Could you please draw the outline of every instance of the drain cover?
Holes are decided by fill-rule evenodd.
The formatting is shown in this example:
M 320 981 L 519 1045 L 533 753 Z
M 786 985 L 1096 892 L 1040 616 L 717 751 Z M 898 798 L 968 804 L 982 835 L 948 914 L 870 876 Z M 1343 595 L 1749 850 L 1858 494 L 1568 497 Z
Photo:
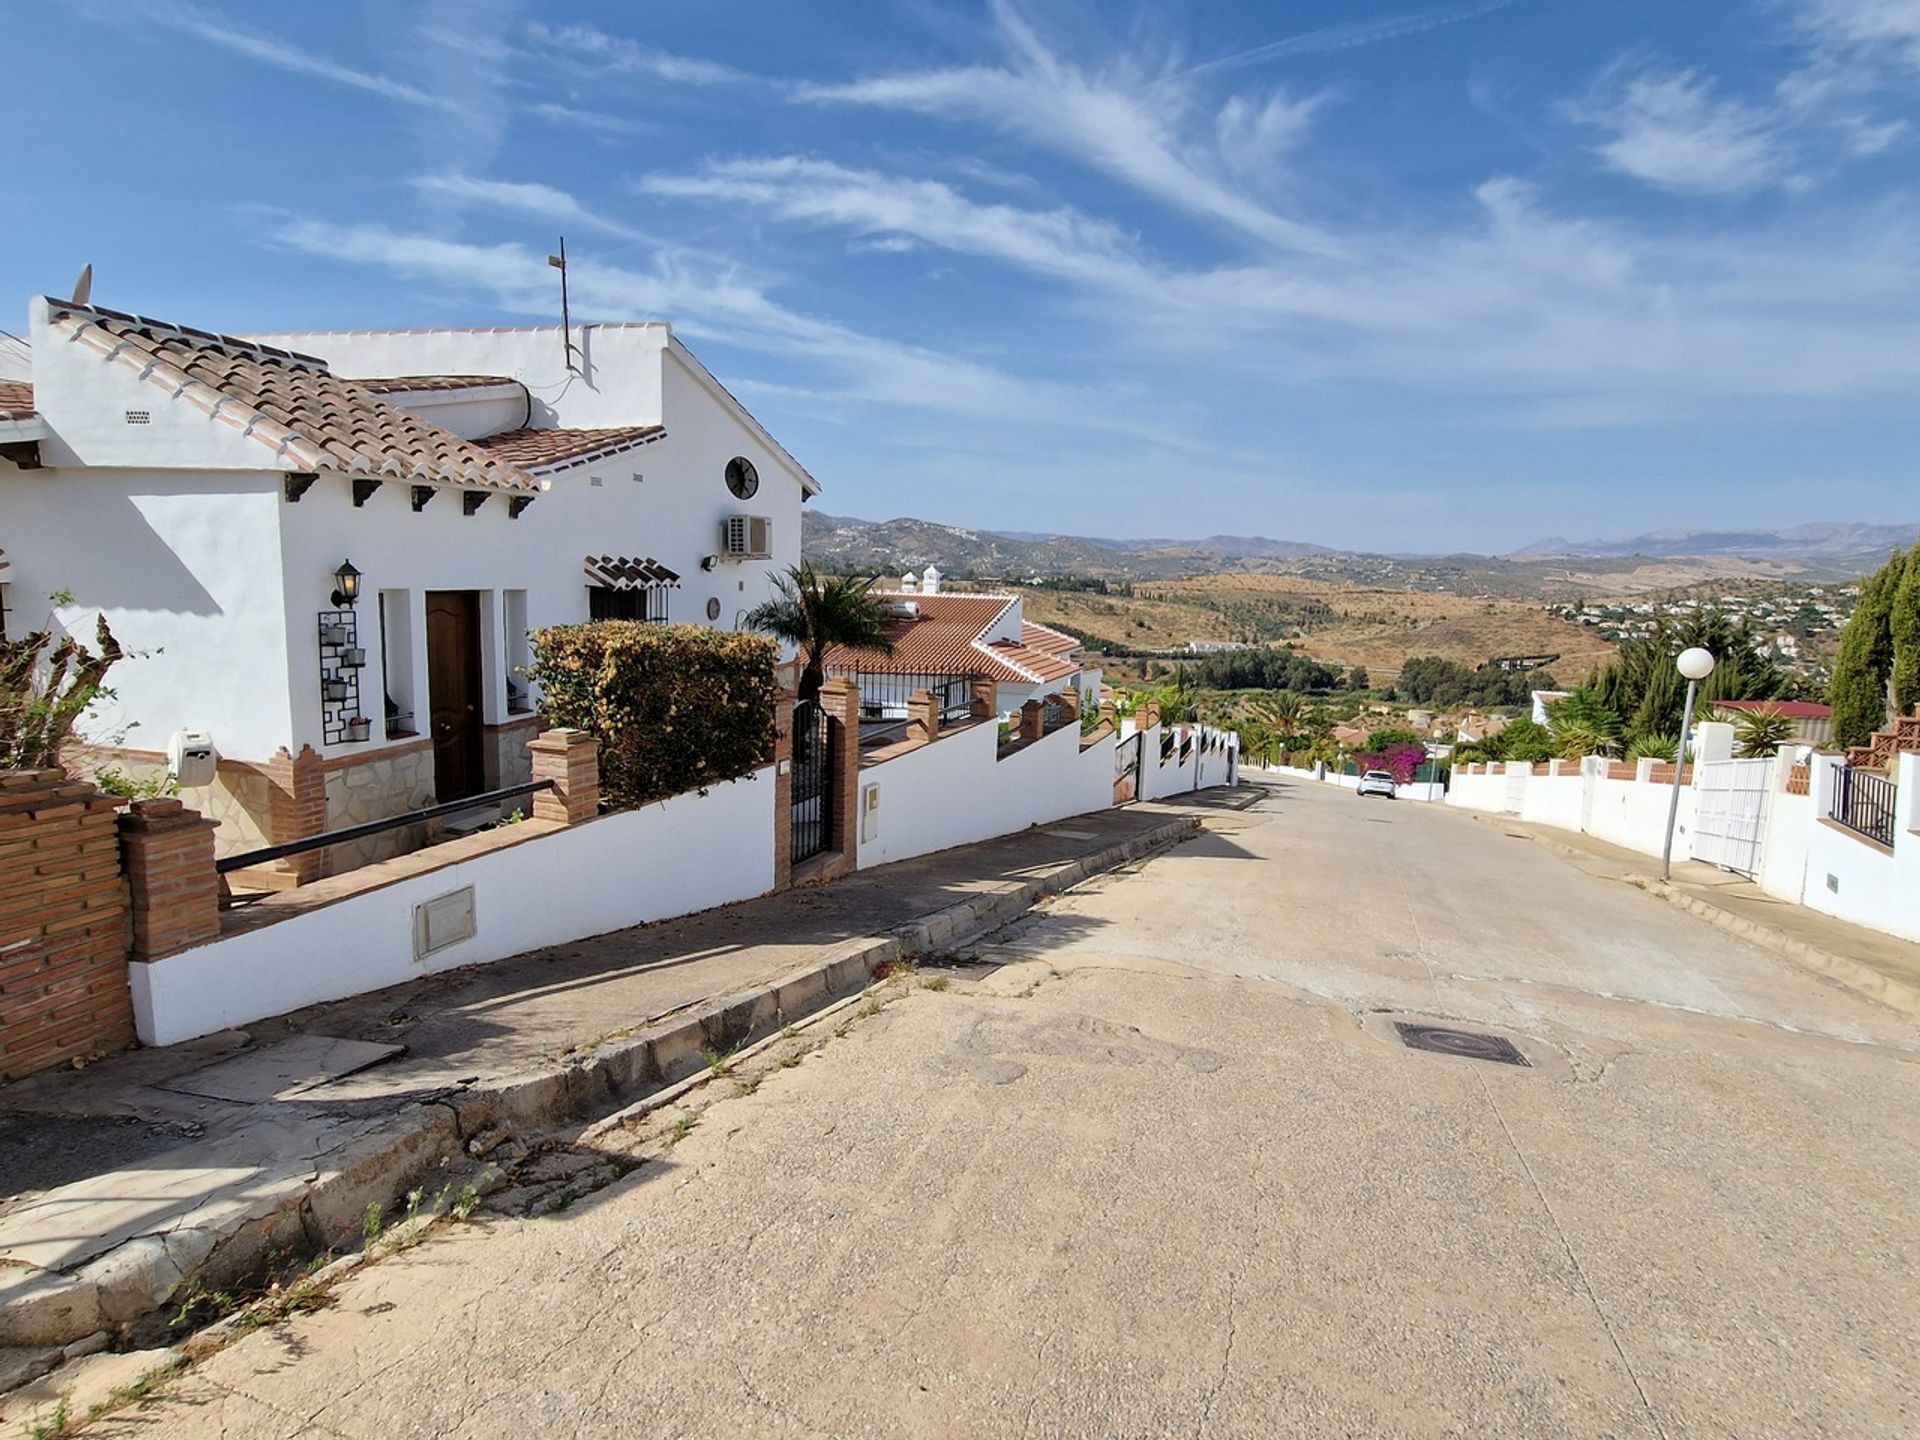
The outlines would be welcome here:
M 1459 1057 L 1530 1067 L 1530 1062 L 1512 1042 L 1500 1036 L 1427 1024 L 1395 1021 L 1394 1026 L 1404 1045 L 1410 1048 Z

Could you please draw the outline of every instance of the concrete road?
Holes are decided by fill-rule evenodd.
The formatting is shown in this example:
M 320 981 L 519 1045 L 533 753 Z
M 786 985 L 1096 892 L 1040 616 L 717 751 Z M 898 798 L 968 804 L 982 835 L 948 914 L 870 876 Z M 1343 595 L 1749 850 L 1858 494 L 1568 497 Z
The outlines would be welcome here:
M 912 993 L 707 1115 L 670 1153 L 560 1215 L 471 1225 L 361 1272 L 326 1310 L 247 1337 L 102 1433 L 394 1436 L 1909 1436 L 1920 1432 L 1920 1055 L 1911 1023 L 1530 841 L 1457 814 L 1295 784 L 1146 866 L 1071 896 L 1006 939 L 999 970 Z M 1509 1036 L 1534 1063 L 1519 1067 L 1419 1052 L 1396 1043 L 1387 1012 L 1422 1014 Z

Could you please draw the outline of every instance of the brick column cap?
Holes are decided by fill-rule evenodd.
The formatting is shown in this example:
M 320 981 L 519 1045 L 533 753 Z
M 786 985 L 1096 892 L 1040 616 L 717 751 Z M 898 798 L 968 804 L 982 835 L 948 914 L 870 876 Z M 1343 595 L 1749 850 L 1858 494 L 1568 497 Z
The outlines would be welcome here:
M 527 749 L 544 753 L 562 753 L 571 749 L 598 748 L 599 744 L 598 738 L 588 731 L 566 727 L 558 727 L 541 732 L 533 739 L 526 742 Z

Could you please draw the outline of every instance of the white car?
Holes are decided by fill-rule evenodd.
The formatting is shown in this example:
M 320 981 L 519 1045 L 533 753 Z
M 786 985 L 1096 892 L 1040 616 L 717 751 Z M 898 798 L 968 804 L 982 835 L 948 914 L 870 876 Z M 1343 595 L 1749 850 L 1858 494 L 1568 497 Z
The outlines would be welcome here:
M 1390 799 L 1396 797 L 1396 783 L 1392 773 L 1382 770 L 1369 770 L 1360 777 L 1356 790 L 1357 796 L 1379 795 Z

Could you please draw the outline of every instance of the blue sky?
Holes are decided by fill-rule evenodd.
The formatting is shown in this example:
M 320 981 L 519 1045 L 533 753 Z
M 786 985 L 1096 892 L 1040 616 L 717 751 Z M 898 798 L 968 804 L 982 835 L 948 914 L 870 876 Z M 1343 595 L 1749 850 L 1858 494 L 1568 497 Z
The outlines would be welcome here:
M 831 513 L 1116 536 L 1257 533 L 1370 549 L 1505 549 L 1538 537 L 1910 518 L 1920 498 L 1920 0 L 1283 0 L 1127 6 L 1083 0 L 811 4 L 705 0 L 571 6 L 500 0 L 270 3 L 9 3 L 12 215 L 0 270 L 8 305 L 64 288 L 90 259 L 99 303 L 214 329 L 539 323 L 558 307 L 546 252 L 567 233 L 577 317 L 666 319 L 825 484 Z

